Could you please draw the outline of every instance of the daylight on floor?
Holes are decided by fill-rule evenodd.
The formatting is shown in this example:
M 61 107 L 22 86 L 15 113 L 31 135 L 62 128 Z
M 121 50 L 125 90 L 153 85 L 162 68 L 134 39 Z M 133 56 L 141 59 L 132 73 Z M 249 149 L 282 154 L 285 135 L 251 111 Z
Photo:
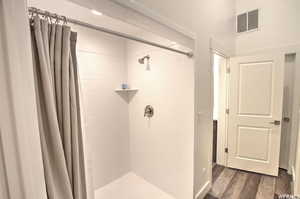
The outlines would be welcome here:
M 300 14 L 300 0 L 145 0 L 0 0 L 0 131 L 0 199 L 300 199 Z

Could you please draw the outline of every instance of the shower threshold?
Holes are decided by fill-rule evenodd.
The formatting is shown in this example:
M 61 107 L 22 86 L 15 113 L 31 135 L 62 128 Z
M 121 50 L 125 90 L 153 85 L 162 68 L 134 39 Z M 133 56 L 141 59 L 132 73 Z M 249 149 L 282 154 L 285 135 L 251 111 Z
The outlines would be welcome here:
M 135 199 L 173 199 L 175 198 L 160 189 L 146 181 L 132 172 L 130 172 L 120 178 L 105 186 L 95 191 L 95 199 Z

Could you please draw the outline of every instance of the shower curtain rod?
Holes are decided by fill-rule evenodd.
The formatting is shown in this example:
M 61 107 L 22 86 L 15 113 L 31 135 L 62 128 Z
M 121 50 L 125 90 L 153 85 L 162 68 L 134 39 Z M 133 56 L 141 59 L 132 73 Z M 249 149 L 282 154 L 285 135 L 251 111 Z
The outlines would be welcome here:
M 115 31 L 102 27 L 90 24 L 85 22 L 59 15 L 51 13 L 47 11 L 41 10 L 33 7 L 29 7 L 28 10 L 31 13 L 33 13 L 56 19 L 58 19 L 67 22 L 78 25 L 88 28 L 103 32 L 109 34 L 124 38 L 130 40 L 142 43 L 160 48 L 178 53 L 185 55 L 189 57 L 193 57 L 193 52 L 187 52 L 179 50 L 153 42 L 149 41 L 127 34 Z

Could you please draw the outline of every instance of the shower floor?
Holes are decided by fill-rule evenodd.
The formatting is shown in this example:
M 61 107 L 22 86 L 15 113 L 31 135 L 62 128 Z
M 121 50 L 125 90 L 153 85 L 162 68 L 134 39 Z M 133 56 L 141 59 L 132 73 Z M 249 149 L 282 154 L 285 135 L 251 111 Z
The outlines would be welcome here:
M 119 198 L 126 199 L 174 199 L 174 197 L 173 197 L 146 181 L 142 178 L 138 176 L 131 172 L 124 176 L 105 186 L 95 191 L 95 199 L 121 199 Z

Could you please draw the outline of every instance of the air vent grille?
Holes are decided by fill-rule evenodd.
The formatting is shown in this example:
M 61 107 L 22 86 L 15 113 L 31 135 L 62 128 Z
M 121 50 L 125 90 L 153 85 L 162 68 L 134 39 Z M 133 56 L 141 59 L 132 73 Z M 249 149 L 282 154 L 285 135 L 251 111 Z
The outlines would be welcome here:
M 248 32 L 248 31 L 257 30 L 259 25 L 259 10 L 257 9 L 245 13 L 239 14 L 237 17 L 237 33 Z
M 247 13 L 243 13 L 245 14 L 241 14 L 237 16 L 237 32 L 239 33 L 247 31 Z
M 248 30 L 250 30 L 257 29 L 258 27 L 258 19 L 259 21 L 258 15 L 258 13 L 259 15 L 258 10 L 254 10 L 250 12 L 248 12 Z

